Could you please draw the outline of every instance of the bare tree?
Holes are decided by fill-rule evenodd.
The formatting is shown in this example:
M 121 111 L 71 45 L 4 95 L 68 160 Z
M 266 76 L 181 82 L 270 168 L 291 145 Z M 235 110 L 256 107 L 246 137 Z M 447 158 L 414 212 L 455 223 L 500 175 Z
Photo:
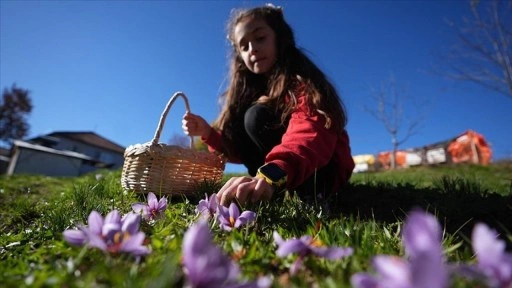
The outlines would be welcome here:
M 438 73 L 452 79 L 475 83 L 506 96 L 512 98 L 512 0 L 488 0 L 484 1 L 470 0 L 471 13 L 470 17 L 464 17 L 461 26 L 449 21 L 447 22 L 453 28 L 457 36 L 456 44 L 441 56 L 443 64 L 434 70 L 442 71 Z
M 381 83 L 380 89 L 371 88 L 371 96 L 374 101 L 371 108 L 365 104 L 364 110 L 369 113 L 375 118 L 383 124 L 386 130 L 390 134 L 392 143 L 391 168 L 395 170 L 396 164 L 395 157 L 399 146 L 406 142 L 408 139 L 417 133 L 422 123 L 426 119 L 425 115 L 426 107 L 425 103 L 419 103 L 418 100 L 409 96 L 405 88 L 397 86 L 394 76 L 390 75 L 389 79 Z M 409 114 L 414 114 L 414 117 L 407 117 L 404 108 L 408 105 L 407 109 L 416 110 Z

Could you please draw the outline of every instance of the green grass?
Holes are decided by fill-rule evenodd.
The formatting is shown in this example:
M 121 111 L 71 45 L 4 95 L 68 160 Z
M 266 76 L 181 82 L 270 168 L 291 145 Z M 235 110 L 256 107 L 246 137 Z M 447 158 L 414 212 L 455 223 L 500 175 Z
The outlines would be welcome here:
M 212 228 L 213 239 L 224 251 L 237 259 L 245 277 L 250 280 L 263 275 L 273 275 L 273 287 L 349 287 L 350 275 L 360 271 L 368 271 L 371 258 L 377 254 L 404 255 L 400 235 L 403 218 L 413 208 L 420 207 L 436 215 L 445 230 L 443 244 L 448 261 L 474 262 L 469 242 L 472 226 L 481 220 L 499 231 L 510 247 L 512 224 L 512 164 L 505 162 L 487 166 L 445 166 L 433 168 L 411 168 L 406 170 L 356 174 L 343 192 L 327 201 L 329 209 L 324 205 L 309 205 L 290 195 L 284 199 L 245 207 L 259 213 L 255 225 L 231 233 L 222 231 L 216 226 Z M 197 220 L 194 210 L 200 198 L 219 188 L 218 184 L 208 183 L 198 188 L 198 197 L 172 197 L 164 218 L 151 225 L 141 225 L 153 252 L 139 263 L 127 255 L 107 255 L 98 250 L 73 247 L 64 242 L 61 233 L 79 223 L 86 223 L 90 211 L 95 210 L 105 215 L 114 208 L 124 213 L 130 211 L 132 203 L 144 200 L 142 195 L 124 191 L 120 184 L 120 171 L 102 171 L 104 178 L 98 181 L 93 174 L 75 178 L 57 178 L 37 176 L 0 176 L 0 283 L 6 287 L 182 287 L 186 281 L 181 268 L 181 248 L 183 236 L 187 228 Z M 355 254 L 338 262 L 312 258 L 305 262 L 305 268 L 296 276 L 290 276 L 288 270 L 295 257 L 281 259 L 276 256 L 272 235 L 275 229 L 285 238 L 301 236 L 305 234 L 317 235 L 326 245 L 353 246 Z M 462 281 L 456 281 L 453 287 L 473 287 Z

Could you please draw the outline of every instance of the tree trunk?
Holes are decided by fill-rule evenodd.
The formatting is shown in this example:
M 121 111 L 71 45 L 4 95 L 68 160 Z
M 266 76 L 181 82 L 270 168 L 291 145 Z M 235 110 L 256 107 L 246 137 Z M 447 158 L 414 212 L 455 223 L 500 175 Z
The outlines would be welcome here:
M 394 170 L 396 169 L 396 155 L 398 148 L 398 143 L 396 138 L 396 134 L 393 134 L 392 136 L 392 140 L 393 148 L 391 156 L 391 169 Z

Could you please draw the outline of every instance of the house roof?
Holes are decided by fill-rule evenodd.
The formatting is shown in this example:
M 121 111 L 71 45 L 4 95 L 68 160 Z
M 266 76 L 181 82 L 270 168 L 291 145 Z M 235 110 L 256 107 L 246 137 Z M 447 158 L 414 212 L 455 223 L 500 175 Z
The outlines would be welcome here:
M 18 140 L 14 140 L 13 144 L 18 147 L 26 148 L 28 149 L 35 150 L 48 153 L 65 156 L 75 158 L 92 161 L 96 161 L 94 159 L 84 154 L 70 151 L 63 151 L 50 148 L 35 144 L 32 144 L 24 141 Z
M 125 150 L 125 147 L 111 141 L 95 133 L 90 131 L 79 132 L 57 131 L 59 132 L 55 132 L 45 135 L 51 137 L 57 137 L 70 139 L 88 144 L 94 146 L 123 154 Z

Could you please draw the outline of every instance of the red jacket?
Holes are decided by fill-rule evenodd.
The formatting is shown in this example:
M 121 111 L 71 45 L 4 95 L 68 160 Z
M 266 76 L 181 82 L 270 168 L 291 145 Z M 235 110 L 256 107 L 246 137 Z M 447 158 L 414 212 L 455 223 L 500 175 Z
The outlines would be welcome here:
M 314 170 L 326 166 L 331 160 L 336 168 L 338 177 L 334 182 L 333 190 L 336 190 L 348 182 L 355 165 L 351 153 L 348 134 L 345 130 L 341 133 L 325 128 L 326 118 L 317 111 L 309 108 L 306 102 L 305 93 L 300 93 L 297 98 L 297 105 L 291 116 L 287 129 L 282 138 L 281 143 L 273 148 L 266 156 L 265 163 L 271 162 L 276 164 L 287 173 L 287 188 L 292 189 L 300 185 L 316 171 Z M 222 151 L 222 137 L 220 131 L 213 129 L 208 139 L 202 139 L 209 147 L 209 151 Z M 239 159 L 232 158 L 227 161 L 234 163 L 241 163 Z

